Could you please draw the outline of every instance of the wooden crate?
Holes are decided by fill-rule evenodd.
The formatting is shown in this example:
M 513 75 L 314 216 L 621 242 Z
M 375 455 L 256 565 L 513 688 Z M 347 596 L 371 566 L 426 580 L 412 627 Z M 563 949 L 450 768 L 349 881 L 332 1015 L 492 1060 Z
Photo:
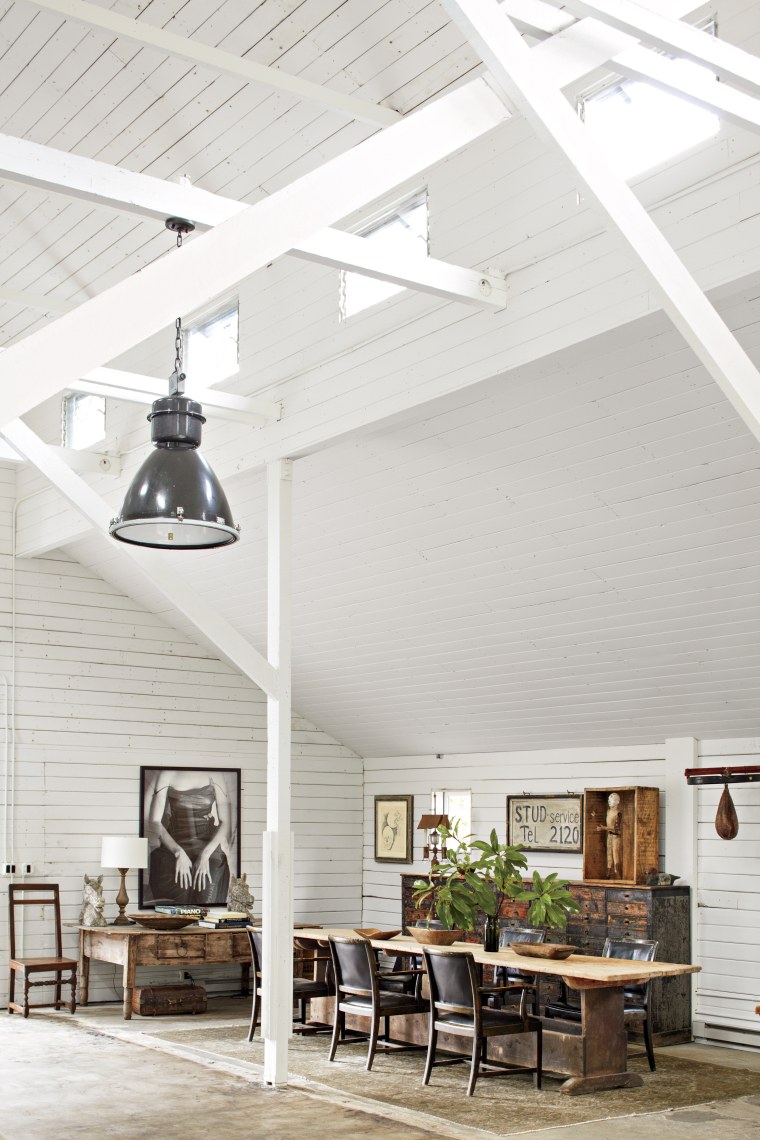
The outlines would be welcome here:
M 659 789 L 651 787 L 615 787 L 584 790 L 584 830 L 583 875 L 584 881 L 599 883 L 637 885 L 645 883 L 647 874 L 652 868 L 657 869 L 659 857 Z M 607 866 L 607 832 L 597 830 L 598 825 L 605 825 L 608 806 L 608 796 L 614 792 L 620 797 L 621 825 L 620 829 L 622 875 L 618 878 L 609 878 Z
M 207 994 L 205 988 L 199 985 L 153 985 L 135 988 L 133 992 L 132 1011 L 143 1016 L 157 1016 L 189 1013 L 194 1014 L 207 1012 Z

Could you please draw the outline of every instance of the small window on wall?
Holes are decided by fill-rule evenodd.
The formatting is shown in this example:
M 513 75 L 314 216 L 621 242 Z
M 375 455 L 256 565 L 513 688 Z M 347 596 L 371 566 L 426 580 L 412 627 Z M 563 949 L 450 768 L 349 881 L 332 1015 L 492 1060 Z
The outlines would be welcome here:
M 81 393 L 77 393 L 64 396 L 62 408 L 62 446 L 75 450 L 81 450 L 91 447 L 105 439 L 105 425 L 106 403 L 105 397 Z
M 434 814 L 446 814 L 451 822 L 458 821 L 458 834 L 463 840 L 472 832 L 472 821 L 471 804 L 472 794 L 470 790 L 458 790 L 442 789 L 432 791 L 431 809 Z
M 685 96 L 661 89 L 649 82 L 638 80 L 606 81 L 579 99 L 578 112 L 591 134 L 602 146 L 607 159 L 621 177 L 629 179 L 680 154 L 717 134 L 722 123 L 718 114 L 694 103 Z M 679 58 L 671 60 L 674 72 L 686 79 L 700 74 L 718 80 L 710 70 L 689 60 Z M 714 21 L 696 25 L 711 35 L 715 35 Z
M 195 384 L 201 386 L 212 385 L 236 374 L 239 370 L 238 355 L 239 309 L 237 301 L 209 318 L 188 327 L 185 339 L 185 355 L 184 362 L 190 385 Z
M 420 256 L 426 256 L 428 252 L 428 211 L 427 192 L 423 191 L 376 216 L 354 232 L 369 242 L 381 244 L 385 252 L 397 252 L 404 257 L 413 252 Z M 404 287 L 387 281 L 368 277 L 358 273 L 342 270 L 340 276 L 340 320 L 349 317 L 402 291 Z

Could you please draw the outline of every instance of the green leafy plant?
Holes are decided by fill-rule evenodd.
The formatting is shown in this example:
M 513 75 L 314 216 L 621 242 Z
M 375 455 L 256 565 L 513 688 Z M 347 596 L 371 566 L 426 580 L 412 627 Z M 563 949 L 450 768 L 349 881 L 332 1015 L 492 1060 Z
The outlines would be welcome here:
M 460 837 L 458 830 L 458 821 L 453 821 L 450 828 L 442 827 L 438 829 L 445 846 L 446 853 L 436 866 L 432 866 L 428 878 L 416 880 L 413 885 L 413 898 L 418 908 L 428 907 L 426 926 L 437 920 L 447 929 L 472 930 L 479 911 L 489 905 L 493 895 L 490 884 L 475 872 L 471 852 L 466 840 L 470 837 Z
M 480 858 L 472 864 L 470 873 L 479 876 L 489 884 L 488 901 L 481 907 L 487 915 L 498 916 L 507 902 L 525 901 L 529 902 L 527 920 L 534 926 L 546 925 L 552 928 L 566 927 L 568 914 L 580 910 L 579 905 L 568 890 L 568 881 L 557 877 L 557 873 L 550 873 L 544 880 L 536 870 L 532 878 L 532 887 L 526 888 L 523 882 L 523 872 L 527 867 L 527 861 L 521 845 L 510 846 L 499 842 L 495 828 L 487 841 L 477 840 L 471 844 L 471 849 L 480 852 Z

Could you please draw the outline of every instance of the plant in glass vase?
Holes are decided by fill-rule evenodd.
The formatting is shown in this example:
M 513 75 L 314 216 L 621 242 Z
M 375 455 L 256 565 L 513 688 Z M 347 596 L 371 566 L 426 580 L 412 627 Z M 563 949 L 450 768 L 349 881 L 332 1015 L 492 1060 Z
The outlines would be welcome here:
M 531 888 L 526 888 L 523 882 L 523 873 L 527 867 L 527 861 L 521 845 L 500 844 L 495 828 L 487 841 L 477 840 L 471 844 L 471 850 L 480 852 L 480 858 L 472 864 L 470 874 L 479 877 L 489 888 L 482 897 L 482 908 L 486 916 L 484 936 L 484 949 L 494 951 L 499 949 L 499 919 L 506 903 L 519 901 L 528 902 L 527 917 L 529 923 L 537 926 L 544 925 L 554 928 L 566 926 L 568 914 L 579 910 L 579 905 L 567 889 L 569 881 L 561 879 L 554 872 L 543 879 L 537 871 L 533 873 Z

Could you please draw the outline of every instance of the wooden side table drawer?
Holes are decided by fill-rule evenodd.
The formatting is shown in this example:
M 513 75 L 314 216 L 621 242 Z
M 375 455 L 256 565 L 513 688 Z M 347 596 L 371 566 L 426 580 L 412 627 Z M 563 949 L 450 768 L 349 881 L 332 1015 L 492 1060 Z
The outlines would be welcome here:
M 197 936 L 184 936 L 180 934 L 163 934 L 156 937 L 156 956 L 160 961 L 184 959 L 198 961 L 206 960 L 206 938 Z

